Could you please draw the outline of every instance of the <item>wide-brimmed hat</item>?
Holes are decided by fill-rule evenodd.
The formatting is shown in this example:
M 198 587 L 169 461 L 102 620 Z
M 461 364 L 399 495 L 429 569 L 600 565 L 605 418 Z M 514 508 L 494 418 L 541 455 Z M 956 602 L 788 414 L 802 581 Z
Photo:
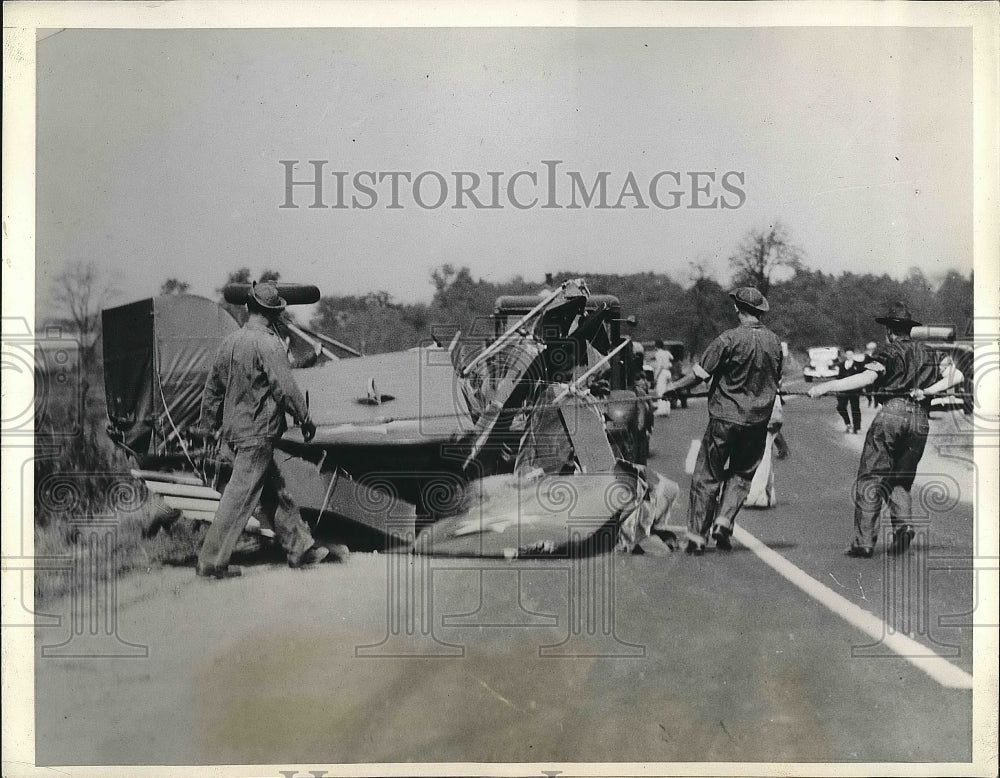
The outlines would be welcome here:
M 889 306 L 886 312 L 883 316 L 875 317 L 876 323 L 883 325 L 902 329 L 908 327 L 920 326 L 922 323 L 913 319 L 908 308 L 905 303 L 897 301 Z
M 741 287 L 730 292 L 729 295 L 737 306 L 748 309 L 759 314 L 765 313 L 769 311 L 769 303 L 762 293 L 757 289 L 753 287 Z
M 260 307 L 266 310 L 273 311 L 283 311 L 286 306 L 286 301 L 281 297 L 275 284 L 271 280 L 258 283 L 254 283 L 250 290 L 250 298 Z

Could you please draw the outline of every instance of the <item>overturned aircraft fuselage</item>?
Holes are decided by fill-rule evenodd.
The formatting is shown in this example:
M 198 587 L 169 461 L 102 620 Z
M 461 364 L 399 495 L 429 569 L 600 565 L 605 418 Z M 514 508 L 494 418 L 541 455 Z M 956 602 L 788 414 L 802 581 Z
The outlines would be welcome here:
M 353 357 L 345 345 L 289 322 L 282 325 L 292 361 L 311 350 L 314 363 L 293 373 L 308 400 L 318 434 L 307 444 L 294 428 L 277 444 L 276 458 L 291 494 L 315 526 L 363 537 L 362 545 L 413 544 L 418 552 L 511 555 L 555 553 L 621 527 L 647 527 L 665 508 L 666 493 L 637 457 L 647 399 L 628 384 L 625 360 L 630 344 L 617 333 L 620 310 L 614 297 L 592 296 L 581 279 L 536 298 L 501 298 L 494 314 L 495 330 L 477 338 L 455 336 L 448 345 L 430 342 L 408 351 Z M 216 446 L 196 435 L 202 389 L 220 340 L 239 325 L 222 306 L 194 296 L 169 296 L 104 310 L 104 352 L 110 435 L 135 460 L 135 472 L 157 496 L 192 518 L 210 520 L 228 465 Z M 572 505 L 561 497 L 569 488 L 574 494 Z

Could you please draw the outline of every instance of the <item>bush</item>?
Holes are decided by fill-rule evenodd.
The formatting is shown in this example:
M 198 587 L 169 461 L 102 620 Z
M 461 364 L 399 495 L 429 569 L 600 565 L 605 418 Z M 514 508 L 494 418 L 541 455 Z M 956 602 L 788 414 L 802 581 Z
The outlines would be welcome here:
M 69 565 L 86 539 L 81 533 L 90 521 L 114 522 L 114 547 L 101 550 L 110 556 L 111 564 L 101 574 L 117 576 L 136 569 L 149 569 L 163 565 L 193 565 L 204 533 L 204 526 L 185 521 L 176 522 L 170 530 L 148 538 L 143 535 L 151 521 L 153 508 L 145 505 L 145 489 L 142 483 L 128 474 L 130 464 L 125 454 L 114 446 L 104 431 L 105 415 L 103 397 L 91 398 L 81 421 L 73 392 L 50 392 L 39 406 L 35 421 L 34 555 L 39 558 L 62 559 Z M 86 583 L 64 566 L 57 570 L 38 569 L 35 574 L 34 596 L 41 602 L 62 595 Z

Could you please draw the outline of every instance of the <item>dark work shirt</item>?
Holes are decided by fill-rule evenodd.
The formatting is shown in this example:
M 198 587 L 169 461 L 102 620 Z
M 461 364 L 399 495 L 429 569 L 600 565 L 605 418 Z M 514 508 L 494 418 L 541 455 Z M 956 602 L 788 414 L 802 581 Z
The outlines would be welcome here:
M 230 443 L 246 445 L 279 439 L 286 429 L 285 412 L 291 413 L 299 423 L 309 418 L 305 400 L 292 375 L 283 343 L 262 317 L 252 316 L 243 327 L 225 338 L 220 345 L 203 393 L 201 414 L 203 424 L 210 429 L 221 430 L 223 438 Z
M 761 324 L 743 324 L 724 332 L 707 347 L 699 363 L 702 369 L 711 375 L 708 405 L 710 417 L 743 425 L 751 425 L 767 421 L 770 417 L 781 374 L 783 356 L 780 342 L 775 334 Z
M 926 388 L 936 382 L 940 376 L 939 360 L 933 351 L 920 342 L 913 341 L 908 337 L 902 337 L 880 346 L 871 357 L 864 368 L 876 372 L 878 377 L 871 387 L 872 393 L 879 402 L 884 403 L 893 397 L 906 396 L 911 390 Z

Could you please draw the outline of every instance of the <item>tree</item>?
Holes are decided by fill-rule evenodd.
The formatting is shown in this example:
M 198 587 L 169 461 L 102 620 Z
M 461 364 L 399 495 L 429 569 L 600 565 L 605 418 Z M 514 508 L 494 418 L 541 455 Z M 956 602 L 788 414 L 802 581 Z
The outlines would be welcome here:
M 939 310 L 938 301 L 930 281 L 919 267 L 914 266 L 909 268 L 908 273 L 903 282 L 903 293 L 901 297 L 909 306 L 912 314 L 916 319 L 929 324 L 942 322 L 942 317 Z
M 734 282 L 738 285 L 754 286 L 765 296 L 769 293 L 773 274 L 782 267 L 794 271 L 802 268 L 802 252 L 790 242 L 787 230 L 783 225 L 776 221 L 765 230 L 751 230 L 744 239 L 736 253 L 729 257 L 729 262 L 734 272 Z
M 974 282 L 972 273 L 967 279 L 960 272 L 953 270 L 947 273 L 937 292 L 937 300 L 942 322 L 956 324 L 960 337 L 970 334 L 974 315 Z
M 684 325 L 682 329 L 683 337 L 691 352 L 692 358 L 720 333 L 735 323 L 731 303 L 725 291 L 711 275 L 707 265 L 692 263 L 691 267 L 693 280 L 692 286 L 685 291 L 682 302 L 683 319 Z
M 106 301 L 115 291 L 94 261 L 77 260 L 70 263 L 53 279 L 52 298 L 79 339 L 80 349 L 79 359 L 82 401 L 85 408 L 89 389 L 89 376 L 94 366 L 101 326 L 100 311 Z
M 161 286 L 159 295 L 177 295 L 186 294 L 190 288 L 190 283 L 179 280 L 175 278 L 168 278 Z

